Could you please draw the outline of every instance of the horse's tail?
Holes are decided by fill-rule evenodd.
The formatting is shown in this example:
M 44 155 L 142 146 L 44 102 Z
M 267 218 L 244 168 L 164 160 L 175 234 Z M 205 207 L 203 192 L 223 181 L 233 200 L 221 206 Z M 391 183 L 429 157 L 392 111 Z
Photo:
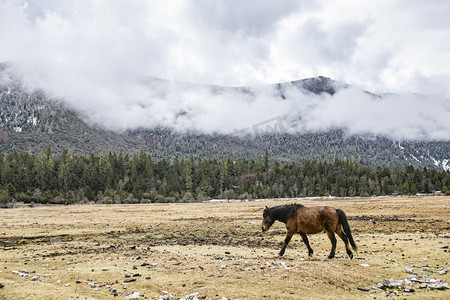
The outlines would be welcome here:
M 336 209 L 337 215 L 338 213 L 339 220 L 343 227 L 343 229 L 354 251 L 357 251 L 357 247 L 354 241 L 352 236 L 351 231 L 346 214 L 340 209 Z

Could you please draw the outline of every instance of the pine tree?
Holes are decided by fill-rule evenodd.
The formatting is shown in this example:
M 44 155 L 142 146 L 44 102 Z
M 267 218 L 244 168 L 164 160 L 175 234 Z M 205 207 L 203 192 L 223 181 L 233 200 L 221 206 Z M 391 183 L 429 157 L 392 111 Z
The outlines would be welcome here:
M 115 188 L 113 182 L 114 174 L 109 155 L 103 154 L 101 154 L 100 157 L 98 167 L 98 174 L 99 178 L 98 179 L 100 184 L 99 186 L 100 190 L 111 189 Z
M 265 152 L 263 162 L 264 160 L 264 172 L 270 171 L 269 170 L 269 152 L 267 148 L 265 148 Z
M 192 159 L 185 161 L 184 170 L 184 181 L 185 191 L 188 192 L 192 192 L 193 190 L 193 183 L 192 179 L 193 167 L 193 161 Z
M 64 152 L 61 157 L 60 164 L 59 162 L 58 179 L 59 187 L 64 191 L 71 191 L 73 190 L 75 185 L 74 166 L 74 158 L 72 153 L 70 150 Z

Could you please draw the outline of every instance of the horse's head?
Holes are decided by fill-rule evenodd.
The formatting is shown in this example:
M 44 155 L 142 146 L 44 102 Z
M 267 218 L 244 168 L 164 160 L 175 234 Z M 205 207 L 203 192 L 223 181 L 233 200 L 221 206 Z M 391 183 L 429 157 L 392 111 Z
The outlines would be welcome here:
M 263 221 L 261 225 L 262 230 L 263 232 L 268 230 L 273 224 L 276 221 L 270 215 L 269 208 L 266 206 L 263 213 Z

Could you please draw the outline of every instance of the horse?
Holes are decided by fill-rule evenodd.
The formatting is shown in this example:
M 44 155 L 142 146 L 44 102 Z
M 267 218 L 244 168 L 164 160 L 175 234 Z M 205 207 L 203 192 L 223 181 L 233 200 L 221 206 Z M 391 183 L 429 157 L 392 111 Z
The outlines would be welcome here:
M 349 246 L 350 243 L 354 251 L 357 251 L 357 247 L 353 239 L 346 215 L 341 209 L 336 209 L 328 206 L 306 207 L 301 204 L 290 204 L 268 208 L 266 205 L 263 214 L 263 220 L 261 227 L 263 232 L 267 231 L 276 220 L 285 223 L 287 231 L 285 239 L 282 248 L 279 253 L 279 256 L 283 256 L 287 246 L 295 232 L 299 233 L 308 249 L 308 257 L 312 256 L 314 252 L 309 243 L 307 234 L 314 234 L 325 231 L 331 241 L 332 247 L 328 259 L 332 259 L 335 256 L 336 242 L 335 232 L 345 242 L 346 252 L 352 260 L 353 254 Z

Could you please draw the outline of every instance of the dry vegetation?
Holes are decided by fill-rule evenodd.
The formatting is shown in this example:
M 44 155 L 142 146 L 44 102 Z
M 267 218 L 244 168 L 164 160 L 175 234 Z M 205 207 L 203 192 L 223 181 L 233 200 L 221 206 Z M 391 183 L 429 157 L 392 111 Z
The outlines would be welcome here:
M 448 281 L 450 274 L 438 274 L 449 268 L 450 197 L 426 197 L 399 198 L 315 199 L 214 203 L 126 205 L 89 205 L 26 207 L 0 210 L 0 285 L 0 299 L 95 299 L 114 298 L 114 293 L 121 299 L 137 291 L 145 299 L 157 299 L 166 291 L 177 298 L 197 292 L 198 298 L 215 299 L 300 299 L 355 299 L 368 298 L 385 299 L 388 295 L 381 290 L 364 291 L 387 279 L 404 279 L 409 275 L 404 268 L 412 268 L 414 273 Z M 307 205 L 328 205 L 343 209 L 347 214 L 359 251 L 352 261 L 345 255 L 343 241 L 338 240 L 337 254 L 334 260 L 325 259 L 330 250 L 330 243 L 325 234 L 311 235 L 310 242 L 315 252 L 312 258 L 307 258 L 307 250 L 299 236 L 294 237 L 282 258 L 277 256 L 285 233 L 284 224 L 277 223 L 264 235 L 260 229 L 263 207 L 298 202 Z M 422 289 L 416 284 L 413 293 L 397 290 L 397 299 L 442 299 L 450 297 L 450 291 Z

